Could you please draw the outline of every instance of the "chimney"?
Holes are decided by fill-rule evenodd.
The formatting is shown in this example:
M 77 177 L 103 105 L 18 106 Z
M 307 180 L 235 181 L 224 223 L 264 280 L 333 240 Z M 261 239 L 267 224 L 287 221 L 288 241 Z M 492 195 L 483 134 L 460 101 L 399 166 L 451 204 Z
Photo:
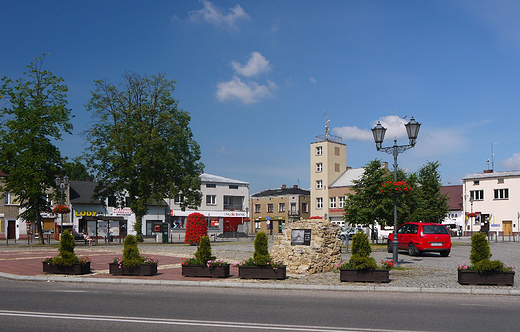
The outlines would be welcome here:
M 493 173 L 493 170 L 491 169 L 487 169 L 489 170 L 484 170 L 483 173 Z
M 282 189 L 286 189 L 286 185 L 284 183 L 281 188 Z
M 298 189 L 298 185 L 293 185 L 294 190 L 295 189 Z

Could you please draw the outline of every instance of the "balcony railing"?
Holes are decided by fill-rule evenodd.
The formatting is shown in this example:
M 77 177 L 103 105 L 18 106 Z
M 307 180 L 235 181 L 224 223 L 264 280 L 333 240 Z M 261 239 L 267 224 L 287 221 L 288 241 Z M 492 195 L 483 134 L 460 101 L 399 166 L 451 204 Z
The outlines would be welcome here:
M 243 209 L 242 205 L 225 204 L 224 205 L 224 210 L 227 211 L 244 211 L 241 209 Z

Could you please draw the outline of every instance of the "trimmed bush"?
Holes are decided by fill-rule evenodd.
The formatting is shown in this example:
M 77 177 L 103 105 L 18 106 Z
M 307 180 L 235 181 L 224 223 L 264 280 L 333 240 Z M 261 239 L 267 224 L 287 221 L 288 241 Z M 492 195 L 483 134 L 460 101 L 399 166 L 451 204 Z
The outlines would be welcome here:
M 206 216 L 196 212 L 188 216 L 187 220 L 184 243 L 191 244 L 199 244 L 201 236 L 208 236 Z
M 492 255 L 491 256 L 490 246 L 484 233 L 475 233 L 471 238 L 471 248 L 470 261 L 474 266 L 478 262 L 485 259 L 490 259 Z
M 362 257 L 369 257 L 372 251 L 372 249 L 367 235 L 363 232 L 358 232 L 353 236 L 352 243 L 352 255 L 358 255 Z
M 479 261 L 474 264 L 474 271 L 481 274 L 488 272 L 503 272 L 508 271 L 500 260 L 494 260 L 492 261 L 486 258 Z
M 348 264 L 352 267 L 349 268 L 360 270 L 365 270 L 370 269 L 368 270 L 378 269 L 377 263 L 376 262 L 374 258 L 365 256 L 361 256 L 357 254 L 353 254 L 350 259 Z
M 140 255 L 139 250 L 137 244 L 137 238 L 133 235 L 126 235 L 124 242 L 123 257 L 120 265 L 127 267 L 136 267 L 140 265 L 144 262 L 144 258 Z
M 262 266 L 266 265 L 271 262 L 271 258 L 268 249 L 268 240 L 267 236 L 265 232 L 260 232 L 255 236 L 254 246 L 255 250 L 253 256 L 253 260 L 255 265 Z
M 201 236 L 199 245 L 195 254 L 195 257 L 201 265 L 206 265 L 208 261 L 212 261 L 216 259 L 216 257 L 212 256 L 210 240 L 208 236 Z
M 56 257 L 53 258 L 53 264 L 65 266 L 71 266 L 74 264 L 79 263 L 79 260 L 74 251 L 75 245 L 74 238 L 69 230 L 65 230 L 61 235 L 59 253 Z

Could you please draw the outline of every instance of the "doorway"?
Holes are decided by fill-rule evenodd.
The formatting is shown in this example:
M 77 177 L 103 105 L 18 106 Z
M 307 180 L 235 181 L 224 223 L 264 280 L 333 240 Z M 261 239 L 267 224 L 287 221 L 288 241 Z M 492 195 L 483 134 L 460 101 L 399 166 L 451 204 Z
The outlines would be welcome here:
M 8 220 L 8 239 L 16 239 L 16 221 L 14 220 Z
M 508 221 L 503 221 L 502 226 L 503 224 L 503 232 L 504 236 L 513 235 L 512 232 L 512 221 L 510 220 L 506 220 Z

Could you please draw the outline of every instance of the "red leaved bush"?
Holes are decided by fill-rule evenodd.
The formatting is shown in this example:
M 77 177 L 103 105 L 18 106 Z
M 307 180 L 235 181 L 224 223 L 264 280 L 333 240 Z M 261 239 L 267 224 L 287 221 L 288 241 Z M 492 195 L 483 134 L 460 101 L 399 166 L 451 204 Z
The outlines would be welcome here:
M 207 224 L 206 217 L 199 213 L 195 212 L 188 216 L 187 220 L 184 243 L 191 244 L 199 244 L 201 236 L 207 236 L 208 234 Z

